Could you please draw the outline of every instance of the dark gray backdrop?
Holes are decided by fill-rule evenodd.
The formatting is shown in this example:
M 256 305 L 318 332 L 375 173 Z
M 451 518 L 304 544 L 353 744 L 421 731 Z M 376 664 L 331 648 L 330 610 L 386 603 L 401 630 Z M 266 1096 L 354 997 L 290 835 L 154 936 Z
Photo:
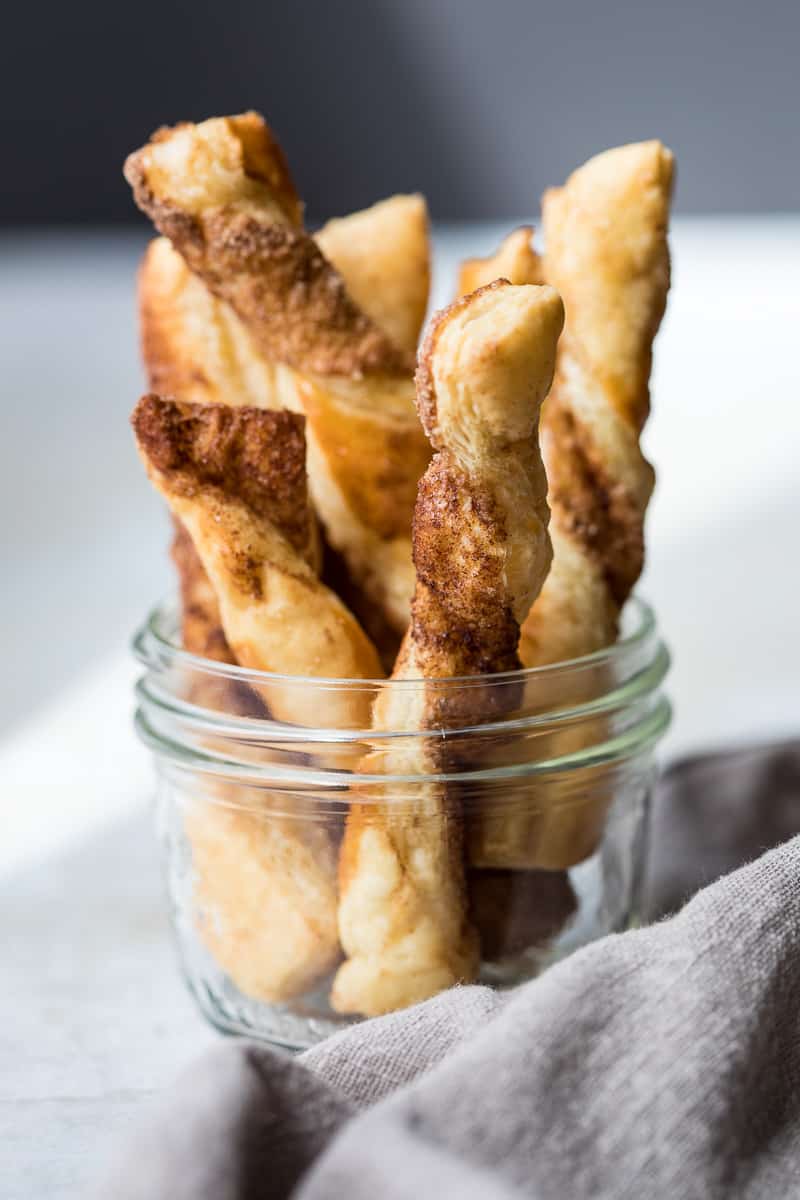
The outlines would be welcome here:
M 710 0 L 704 3 L 633 0 L 330 0 L 311 3 L 300 0 L 137 0 L 76 0 L 47 4 L 17 3 L 6 13 L 0 47 L 0 120 L 3 124 L 0 223 L 120 222 L 135 219 L 119 169 L 122 157 L 160 123 L 258 106 L 282 136 L 312 216 L 346 211 L 395 190 L 422 189 L 438 218 L 518 216 L 534 210 L 540 191 L 594 151 L 625 140 L 659 135 L 678 152 L 680 166 L 679 207 L 685 211 L 768 211 L 797 209 L 800 198 L 797 61 L 800 48 L 800 5 L 794 0 Z

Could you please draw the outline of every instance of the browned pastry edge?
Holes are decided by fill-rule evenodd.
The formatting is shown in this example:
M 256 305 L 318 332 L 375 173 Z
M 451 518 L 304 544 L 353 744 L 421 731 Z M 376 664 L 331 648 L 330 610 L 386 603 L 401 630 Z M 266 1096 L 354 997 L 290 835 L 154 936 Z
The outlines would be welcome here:
M 191 495 L 198 486 L 208 485 L 220 488 L 227 498 L 240 499 L 254 515 L 269 519 L 280 528 L 290 545 L 304 557 L 308 557 L 310 540 L 305 461 L 304 417 L 287 411 L 180 404 L 151 394 L 141 398 L 131 419 L 137 438 L 157 469 L 170 477 L 173 490 Z
M 519 625 L 509 601 L 504 558 L 495 551 L 506 543 L 508 536 L 505 516 L 489 487 L 481 487 L 478 479 L 470 477 L 443 446 L 433 370 L 433 359 L 440 333 L 459 312 L 472 306 L 478 297 L 513 286 L 507 280 L 498 279 L 459 299 L 435 315 L 420 349 L 416 379 L 418 409 L 422 425 L 437 453 L 420 482 L 413 524 L 414 560 L 418 585 L 412 603 L 411 635 L 426 660 L 426 673 L 433 676 L 495 673 L 514 670 L 521 666 L 518 654 Z M 459 563 L 457 549 L 464 523 L 476 525 L 480 532 L 469 539 L 470 555 Z M 467 492 L 472 497 L 469 513 L 465 514 L 459 498 Z M 455 564 L 455 570 L 442 572 L 442 562 Z
M 644 518 L 654 483 L 654 471 L 642 454 L 638 439 L 648 414 L 652 343 L 664 313 L 671 274 L 667 233 L 674 168 L 673 155 L 659 142 L 653 141 L 618 147 L 595 156 L 572 174 L 563 187 L 546 191 L 542 201 L 545 239 L 544 274 L 564 295 L 567 318 L 554 385 L 542 416 L 542 447 L 550 482 L 554 560 L 552 571 L 522 628 L 520 652 L 525 665 L 534 666 L 587 654 L 609 644 L 616 638 L 619 613 L 642 571 L 644 560 Z
M 165 288 L 157 258 L 162 249 L 163 240 L 155 237 L 148 245 L 140 262 L 137 273 L 137 292 L 139 319 L 139 337 L 140 355 L 149 390 L 157 395 L 177 397 L 182 400 L 195 401 L 201 398 L 195 391 L 213 386 L 198 355 L 186 353 L 175 336 L 176 307 L 173 280 L 168 280 Z M 174 252 L 187 278 L 195 282 L 183 260 Z M 216 304 L 212 298 L 209 303 Z
M 640 575 L 644 564 L 644 533 L 642 511 L 623 484 L 613 479 L 588 431 L 554 388 L 544 408 L 542 418 L 542 438 L 549 483 L 548 499 L 554 513 L 558 514 L 559 528 L 576 540 L 599 565 L 616 605 L 621 608 Z
M 340 274 L 352 299 L 398 347 L 415 354 L 430 297 L 431 255 L 428 212 L 425 198 L 419 194 L 395 194 L 362 210 L 330 220 L 313 235 L 322 252 Z
M 222 629 L 220 612 L 214 591 L 188 532 L 179 520 L 172 516 L 174 532 L 170 553 L 179 578 L 181 601 L 181 628 L 183 648 L 193 654 L 233 665 L 236 661 Z
M 230 117 L 229 122 L 241 144 L 245 174 L 264 183 L 280 207 L 292 224 L 301 225 L 303 221 L 303 206 L 290 170 L 287 158 L 278 140 L 261 115 L 254 111 L 250 111 Z
M 260 114 L 253 110 L 223 118 L 240 144 L 243 170 L 245 175 L 266 185 L 282 212 L 293 225 L 301 225 L 303 221 L 303 205 L 290 170 L 287 157 L 272 130 Z M 149 138 L 150 145 L 169 141 L 175 132 L 181 130 L 190 130 L 195 127 L 192 122 L 184 121 L 171 126 L 160 126 Z
M 226 119 L 230 132 L 242 142 L 243 177 L 262 180 L 289 223 L 278 222 L 266 206 L 263 213 L 233 204 L 206 207 L 198 216 L 184 210 L 166 196 L 156 195 L 148 171 L 151 150 L 177 133 L 198 128 L 188 123 L 160 130 L 151 143 L 127 157 L 124 170 L 137 204 L 183 255 L 190 267 L 214 293 L 231 304 L 269 360 L 323 375 L 355 377 L 372 374 L 405 375 L 413 368 L 413 356 L 397 347 L 350 299 L 342 280 L 311 237 L 297 222 L 300 213 L 290 197 L 282 153 L 276 168 L 269 166 L 278 145 L 262 118 L 249 114 L 263 125 L 263 135 L 251 124 L 243 141 L 234 117 Z M 279 190 L 272 191 L 274 176 Z
M 634 500 L 610 474 L 587 429 L 560 395 L 558 370 L 552 391 L 542 409 L 541 430 L 542 448 L 548 471 L 548 502 L 558 518 L 560 528 L 574 538 L 598 562 L 615 603 L 621 606 L 641 573 L 644 559 L 644 542 L 641 512 Z M 521 227 L 507 236 L 495 254 L 484 259 L 468 259 L 462 264 L 458 289 L 464 294 L 468 280 L 491 271 L 504 260 L 513 266 L 518 277 L 511 281 L 520 284 L 542 282 L 542 261 L 531 247 L 532 227 Z M 425 397 L 430 411 L 422 421 L 435 423 L 436 416 L 430 380 L 426 379 Z M 658 326 L 660 317 L 653 321 L 652 338 Z
M 140 271 L 142 347 L 152 391 L 190 401 L 255 404 L 303 411 L 307 419 L 308 467 L 313 501 L 330 541 L 346 559 L 351 579 L 367 604 L 377 608 L 400 637 L 409 623 L 413 575 L 410 532 L 417 484 L 430 459 L 430 448 L 416 417 L 408 340 L 414 336 L 427 294 L 427 218 L 420 197 L 395 197 L 332 224 L 317 240 L 331 247 L 329 271 L 337 289 L 355 282 L 355 294 L 379 327 L 381 313 L 404 338 L 408 370 L 404 375 L 375 374 L 361 379 L 320 374 L 304 363 L 297 369 L 264 353 L 252 327 L 194 271 L 186 253 L 165 237 L 154 240 Z M 310 247 L 306 234 L 285 222 L 270 193 L 245 177 L 230 122 L 220 118 L 200 126 L 183 126 L 175 133 L 184 139 L 169 148 L 169 130 L 162 138 L 171 154 L 161 161 L 150 154 L 158 144 L 138 152 L 151 173 L 148 182 L 158 198 L 175 201 L 201 221 L 226 205 L 243 219 L 265 222 L 276 238 L 299 237 Z M 313 340 L 313 294 L 298 297 L 298 322 L 309 320 L 308 333 Z M 268 323 L 264 312 L 252 319 L 267 322 L 269 337 L 281 324 Z M 386 293 L 381 302 L 366 303 L 374 290 Z
M 377 653 L 351 612 L 317 577 L 313 518 L 306 488 L 303 418 L 295 414 L 250 408 L 185 404 L 145 395 L 134 412 L 133 423 L 139 449 L 151 481 L 186 527 L 214 588 L 226 638 L 240 666 L 283 675 L 328 675 L 338 678 L 374 679 L 382 674 Z M 368 721 L 369 695 L 365 692 L 352 697 L 277 692 L 267 683 L 255 685 L 274 714 L 281 705 L 281 719 L 349 721 L 348 727 L 364 728 Z M 209 452 L 209 428 L 214 452 Z
M 328 470 L 354 512 L 368 517 L 369 530 L 384 541 L 408 536 L 419 480 L 430 460 L 430 448 L 409 403 L 408 416 L 393 419 L 376 409 L 354 407 L 335 392 L 306 379 L 298 379 L 297 394 L 308 423 L 308 429 L 325 454 Z
M 435 451 L 440 450 L 442 442 L 438 429 L 438 412 L 436 398 L 436 389 L 433 377 L 433 359 L 439 336 L 452 318 L 460 311 L 469 307 L 474 295 L 509 286 L 508 280 L 498 279 L 472 293 L 462 295 L 445 307 L 435 313 L 431 319 L 419 350 L 415 378 L 417 410 L 424 430 Z

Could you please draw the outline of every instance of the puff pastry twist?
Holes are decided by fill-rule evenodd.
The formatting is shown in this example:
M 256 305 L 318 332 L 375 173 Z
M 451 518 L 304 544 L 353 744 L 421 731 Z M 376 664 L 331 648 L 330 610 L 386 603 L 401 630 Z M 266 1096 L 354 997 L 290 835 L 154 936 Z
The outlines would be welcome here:
M 382 673 L 376 650 L 345 605 L 319 579 L 311 565 L 313 520 L 308 498 L 302 416 L 284 411 L 187 404 L 147 395 L 137 405 L 132 420 L 139 448 L 151 481 L 188 532 L 216 595 L 225 636 L 239 665 L 284 675 L 313 675 L 340 678 L 379 678 Z M 299 689 L 293 689 L 289 699 L 272 689 L 266 698 L 273 713 L 288 720 L 302 720 L 303 700 Z M 331 695 L 331 711 L 317 711 L 316 720 L 336 727 L 342 718 L 335 695 Z
M 138 286 L 141 352 L 150 391 L 191 402 L 281 409 L 297 405 L 296 378 L 290 368 L 267 362 L 228 302 L 218 299 L 198 276 L 194 275 L 166 236 L 152 240 L 139 267 Z M 318 244 L 343 277 L 349 294 L 401 345 L 413 350 L 426 309 L 429 277 L 426 209 L 422 197 L 397 195 L 355 214 L 330 221 L 315 237 Z M 181 584 L 183 645 L 193 653 L 233 663 L 235 659 L 224 637 L 216 598 L 186 531 L 177 524 L 172 553 Z M 396 638 L 379 611 L 345 571 L 336 582 L 368 629 L 386 644 L 392 662 L 397 651 Z M 321 456 L 315 446 L 313 453 L 318 464 Z M 359 541 L 357 528 L 352 540 Z
M 563 295 L 567 319 L 558 352 L 555 382 L 542 412 L 541 445 L 548 476 L 553 564 L 540 594 L 523 625 L 519 653 L 525 667 L 571 659 L 610 645 L 616 637 L 620 610 L 641 572 L 644 553 L 644 516 L 655 478 L 638 442 L 648 411 L 652 343 L 665 308 L 669 279 L 667 233 L 674 157 L 657 141 L 620 147 L 595 157 L 574 173 L 563 187 L 546 192 L 543 201 L 545 252 L 543 261 L 523 241 L 524 229 L 510 235 L 493 258 L 466 263 L 459 286 L 474 279 L 477 264 L 485 277 L 502 268 L 515 270 L 517 278 L 547 279 Z M 490 867 L 567 867 L 593 851 L 611 798 L 598 792 L 592 805 L 559 805 L 559 789 L 552 785 L 546 811 L 533 795 L 522 791 L 517 812 L 510 803 L 505 817 L 486 813 L 470 829 L 471 861 Z M 561 752 L 579 749 L 580 739 L 566 732 L 558 735 Z
M 644 517 L 654 482 L 654 472 L 642 454 L 639 438 L 648 414 L 652 344 L 665 309 L 670 276 L 667 234 L 673 175 L 673 155 L 661 143 L 655 141 L 619 147 L 596 156 L 574 173 L 562 188 L 550 190 L 543 197 L 544 278 L 562 294 L 567 312 L 553 389 L 542 415 L 542 449 L 549 480 L 554 566 L 523 628 L 519 652 L 526 666 L 561 661 L 600 649 L 615 640 L 620 610 L 641 573 L 644 556 Z
M 419 414 L 436 453 L 420 484 L 414 520 L 414 558 L 417 575 L 411 622 L 392 679 L 431 680 L 516 668 L 519 627 L 549 567 L 546 488 L 537 435 L 539 409 L 551 383 L 564 309 L 555 290 L 545 287 L 517 287 L 500 280 L 455 303 L 434 319 L 420 354 L 417 381 Z M 478 966 L 478 942 L 467 913 L 461 819 L 456 799 L 444 783 L 428 780 L 411 786 L 409 794 L 385 795 L 379 784 L 362 785 L 370 799 L 352 806 L 340 858 L 340 938 L 348 958 L 336 975 L 331 1001 L 337 1009 L 373 1015 L 414 1003 L 455 982 L 473 979 Z M 373 728 L 422 732 L 487 718 L 487 692 L 432 685 L 387 688 L 377 700 Z M 370 754 L 361 768 L 367 774 L 431 775 L 439 767 L 440 739 L 406 737 L 387 750 Z
M 221 350 L 235 365 L 239 382 L 275 396 L 283 406 L 303 411 L 307 417 L 308 463 L 313 499 L 331 543 L 343 556 L 352 575 L 399 633 L 405 630 L 413 581 L 409 530 L 417 483 L 429 460 L 429 449 L 413 409 L 413 327 L 421 320 L 428 283 L 427 221 L 422 200 L 407 197 L 403 204 L 329 226 L 316 241 L 302 228 L 300 204 L 277 142 L 259 115 L 249 114 L 160 130 L 149 144 L 129 157 L 124 168 L 137 202 L 180 253 L 191 270 L 226 307 L 218 325 Z M 370 292 L 367 251 L 345 251 L 351 239 L 360 234 L 366 247 L 380 240 L 385 229 L 388 238 L 403 230 L 404 242 L 391 253 L 405 264 L 396 286 L 407 300 L 406 315 L 398 319 L 398 304 L 374 301 L 368 308 L 357 303 L 319 244 L 338 252 L 355 281 L 352 289 L 363 301 Z M 145 331 L 145 354 L 155 362 L 170 357 Z M 262 361 L 254 373 L 240 326 L 245 328 Z M 264 363 L 274 371 L 263 385 Z
M 672 154 L 659 141 L 621 146 L 598 155 L 576 170 L 563 187 L 546 191 L 542 202 L 545 249 L 543 260 L 530 245 L 532 230 L 526 226 L 510 234 L 492 257 L 462 263 L 458 286 L 460 295 L 500 275 L 518 283 L 549 282 L 564 298 L 566 317 L 553 388 L 542 413 L 542 451 L 548 477 L 554 563 L 539 597 L 523 628 L 519 652 L 526 667 L 560 661 L 591 652 L 614 642 L 620 610 L 641 572 L 644 552 L 643 520 L 655 478 L 638 442 L 649 409 L 649 382 L 653 341 L 665 308 L 670 275 L 667 233 L 674 166 Z
M 313 523 L 307 494 L 302 415 L 251 408 L 177 403 L 148 394 L 137 405 L 132 420 L 139 449 L 152 482 L 163 495 L 190 541 L 219 610 L 226 640 L 241 665 L 284 674 L 338 674 L 349 678 L 380 675 L 375 649 L 340 600 L 319 581 L 313 569 Z M 281 1001 L 304 991 L 334 966 L 339 954 L 336 914 L 336 852 L 328 831 L 283 817 L 265 791 L 221 783 L 201 788 L 182 816 L 191 845 L 195 884 L 194 902 L 201 935 L 219 964 L 245 993 L 264 1000 Z M 325 705 L 308 698 L 306 689 L 265 686 L 263 700 L 278 720 L 364 724 L 369 718 L 367 697 L 330 698 Z

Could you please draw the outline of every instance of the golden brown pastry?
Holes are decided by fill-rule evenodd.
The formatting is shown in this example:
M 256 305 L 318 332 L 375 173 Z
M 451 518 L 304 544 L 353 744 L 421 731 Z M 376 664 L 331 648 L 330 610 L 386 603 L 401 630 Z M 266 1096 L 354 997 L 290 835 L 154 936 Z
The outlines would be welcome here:
M 149 245 L 139 270 L 138 285 L 142 359 L 151 391 L 191 402 L 274 408 L 297 404 L 294 379 L 289 369 L 266 362 L 245 327 L 227 303 L 217 298 L 189 268 L 167 238 L 159 236 Z M 427 302 L 429 279 L 429 255 L 426 206 L 420 196 L 395 196 L 366 210 L 329 222 L 315 238 L 344 278 L 348 290 L 385 331 L 395 335 L 399 345 L 415 346 Z M 173 555 L 181 585 L 184 647 L 192 652 L 230 662 L 235 661 L 225 639 L 213 590 L 187 534 L 177 524 Z M 346 576 L 341 583 L 377 634 L 385 627 L 374 604 L 364 603 L 360 592 Z
M 132 418 L 137 442 L 150 477 L 190 536 L 218 600 L 225 637 L 240 666 L 287 675 L 319 675 L 338 678 L 378 678 L 382 671 L 374 647 L 341 601 L 320 582 L 309 563 L 313 553 L 313 520 L 308 499 L 302 417 L 290 412 L 177 403 L 150 394 L 139 402 Z M 271 692 L 268 703 L 274 709 L 277 695 Z
M 544 282 L 541 259 L 532 246 L 533 228 L 529 226 L 522 226 L 508 234 L 496 252 L 487 258 L 464 259 L 460 268 L 457 291 L 459 295 L 465 295 L 499 278 L 503 278 L 514 284 L 539 284 Z
M 124 171 L 138 205 L 184 257 L 192 271 L 233 308 L 249 329 L 265 359 L 325 375 L 406 374 L 410 360 L 350 298 L 340 277 L 301 225 L 302 209 L 280 148 L 263 120 L 254 112 L 212 119 L 197 125 L 187 123 L 159 130 L 146 146 L 127 157 Z
M 641 571 L 644 550 L 643 523 L 654 475 L 640 450 L 639 436 L 647 414 L 652 342 L 665 307 L 669 278 L 667 231 L 673 167 L 672 155 L 657 141 L 606 151 L 575 172 L 564 187 L 546 192 L 543 203 L 545 250 L 544 263 L 529 265 L 534 278 L 544 277 L 563 294 L 566 316 L 553 387 L 542 412 L 541 446 L 548 477 L 554 563 L 522 630 L 519 655 L 526 666 L 562 661 L 605 647 L 615 640 L 620 609 Z M 613 794 L 611 788 L 595 788 L 589 804 L 563 795 L 556 779 L 544 786 L 520 789 L 517 805 L 509 792 L 504 813 L 485 812 L 470 825 L 470 861 L 488 867 L 567 867 L 595 850 Z M 559 732 L 553 755 L 580 749 L 584 732 Z M 495 258 L 510 254 L 511 235 Z
M 173 536 L 170 553 L 178 576 L 179 583 L 182 648 L 199 657 L 235 665 L 236 660 L 224 634 L 216 595 L 188 533 L 179 520 L 172 516 Z M 203 672 L 187 672 L 184 686 L 186 699 L 197 706 L 215 711 L 245 715 L 264 715 L 264 705 L 245 682 Z
M 468 260 L 461 266 L 460 294 L 498 273 L 520 283 L 547 281 L 561 292 L 567 313 L 553 389 L 542 413 L 542 451 L 548 476 L 554 564 L 533 610 L 523 627 L 519 653 L 526 667 L 560 661 L 600 649 L 615 640 L 619 611 L 641 572 L 644 548 L 643 520 L 654 476 L 640 449 L 638 440 L 649 409 L 648 384 L 654 339 L 665 307 L 669 281 L 667 234 L 674 156 L 657 141 L 619 147 L 596 156 L 575 172 L 562 188 L 548 190 L 543 199 L 544 261 L 531 249 L 529 229 L 512 232 L 492 258 Z
M 327 222 L 315 235 L 315 241 L 326 258 L 340 274 L 350 297 L 400 349 L 415 354 L 428 303 L 430 284 L 430 252 L 427 205 L 420 194 L 405 195 L 399 194 L 381 201 L 368 208 Z
M 420 354 L 417 382 L 419 414 L 436 453 L 420 484 L 414 519 L 414 557 L 417 579 L 410 625 L 392 679 L 436 679 L 516 668 L 519 627 L 548 569 L 550 553 L 547 531 L 546 483 L 537 441 L 538 410 L 550 385 L 564 308 L 551 288 L 518 287 L 499 281 L 455 303 L 434 319 Z M 433 781 L 416 788 L 412 797 L 383 795 L 379 784 L 362 784 L 363 800 L 352 805 L 341 854 L 339 929 L 347 959 L 337 973 L 331 997 L 336 1010 L 373 1015 L 414 1003 L 456 982 L 474 979 L 478 964 L 478 940 L 468 918 L 464 873 L 462 824 L 457 801 L 444 783 Z M 377 730 L 428 730 L 487 717 L 486 691 L 387 688 L 379 696 L 372 726 Z M 409 739 L 367 756 L 362 768 L 365 774 L 431 775 L 440 765 L 441 739 Z
M 139 402 L 133 416 L 134 432 L 149 475 L 192 541 L 188 550 L 198 556 L 215 599 L 227 641 L 240 665 L 295 675 L 339 674 L 350 679 L 381 674 L 375 649 L 340 600 L 319 582 L 310 564 L 313 557 L 313 524 L 307 494 L 302 415 L 243 407 L 183 404 L 149 395 Z M 339 955 L 336 921 L 336 857 L 332 837 L 311 822 L 281 816 L 268 793 L 219 783 L 209 797 L 199 795 L 186 806 L 184 826 L 191 845 L 199 933 L 212 953 L 242 991 L 262 1001 L 284 1000 L 303 991 L 332 968 Z M 265 685 L 259 688 L 275 719 L 366 726 L 369 719 L 368 693 L 344 699 L 333 693 L 327 701 L 306 689 Z M 197 637 L 207 626 L 207 614 L 200 613 Z
M 194 403 L 221 404 L 279 409 L 284 406 L 276 392 L 275 369 L 258 351 L 250 335 L 229 304 L 217 298 L 189 268 L 167 237 L 157 237 L 148 245 L 137 274 L 141 356 L 150 391 Z
M 340 955 L 336 922 L 336 850 L 325 830 L 271 813 L 268 801 L 248 797 L 250 807 L 236 807 L 228 796 L 189 801 L 184 816 L 184 827 L 191 844 L 194 885 L 193 901 L 199 934 L 216 961 L 246 995 L 268 1002 L 281 1002 L 305 992 L 334 967 Z M 234 793 L 232 799 L 241 803 L 241 797 Z
M 427 225 L 418 198 L 400 198 L 322 231 L 319 240 L 340 255 L 354 292 L 363 297 L 372 287 L 365 266 L 371 261 L 378 279 L 386 280 L 391 272 L 374 258 L 343 250 L 349 234 L 368 233 L 372 243 L 402 234 L 404 271 L 379 303 L 376 297 L 367 313 L 351 298 L 339 273 L 300 224 L 299 203 L 276 145 L 262 119 L 253 113 L 160 131 L 151 142 L 128 159 L 125 170 L 138 202 L 211 292 L 229 305 L 247 331 L 262 360 L 253 374 L 238 328 L 233 330 L 226 311 L 211 342 L 211 370 L 194 382 L 192 355 L 179 355 L 186 366 L 181 383 L 206 393 L 193 398 L 209 399 L 207 381 L 218 387 L 220 360 L 232 365 L 239 394 L 274 393 L 283 406 L 303 411 L 307 417 L 308 465 L 314 502 L 332 546 L 344 557 L 351 575 L 399 633 L 406 629 L 413 582 L 409 528 L 417 483 L 429 460 L 429 449 L 414 411 L 411 351 L 427 288 Z M 144 336 L 145 355 L 169 360 L 162 341 Z M 381 318 L 403 342 L 400 346 L 376 322 Z M 383 256 L 398 262 L 398 250 Z
M 150 391 L 194 402 L 281 408 L 294 399 L 291 384 L 284 379 L 291 372 L 278 372 L 258 349 L 249 331 L 227 302 L 218 298 L 191 269 L 167 237 L 157 237 L 148 246 L 139 269 L 138 288 L 141 351 Z M 399 346 L 414 351 L 427 304 L 430 271 L 426 205 L 422 197 L 397 195 L 359 212 L 327 222 L 314 239 L 341 276 L 348 293 Z
M 543 200 L 544 276 L 564 297 L 566 320 L 553 389 L 542 416 L 542 449 L 548 474 L 554 556 L 551 573 L 523 629 L 519 652 L 526 666 L 555 662 L 594 651 L 615 641 L 619 612 L 642 571 L 644 551 L 643 522 L 655 475 L 640 450 L 639 438 L 649 410 L 649 382 L 653 341 L 665 309 L 670 273 L 667 233 L 673 174 L 673 155 L 658 141 L 623 146 L 598 155 L 574 173 L 563 187 L 546 192 Z

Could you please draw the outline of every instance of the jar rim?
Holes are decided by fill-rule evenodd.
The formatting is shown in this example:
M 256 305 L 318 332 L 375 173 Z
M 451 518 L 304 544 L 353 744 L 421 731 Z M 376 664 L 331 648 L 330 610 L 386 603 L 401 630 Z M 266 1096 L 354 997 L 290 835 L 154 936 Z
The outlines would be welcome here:
M 570 773 L 577 779 L 581 772 L 624 762 L 650 751 L 668 728 L 672 717 L 672 708 L 665 696 L 658 695 L 653 705 L 633 727 L 624 733 L 573 751 L 542 760 L 499 766 L 415 774 L 354 772 L 350 770 L 316 770 L 299 766 L 283 768 L 270 764 L 266 782 L 264 766 L 209 752 L 169 739 L 151 727 L 142 708 L 137 709 L 134 722 L 137 734 L 143 743 L 161 758 L 169 760 L 174 768 L 255 787 L 265 788 L 276 795 L 287 789 L 292 793 L 339 795 L 339 801 L 350 802 L 350 791 L 356 783 L 360 789 L 378 786 L 392 790 L 394 801 L 413 798 L 416 790 L 435 784 L 457 784 L 461 786 L 484 784 L 507 785 L 541 776 Z M 361 792 L 358 799 L 361 804 L 386 802 L 386 797 L 368 797 Z M 406 796 L 395 794 L 398 785 L 409 789 Z
M 642 598 L 634 598 L 623 613 L 623 636 L 613 645 L 589 655 L 555 664 L 492 675 L 434 680 L 341 680 L 271 674 L 208 660 L 184 650 L 167 635 L 179 627 L 178 604 L 162 604 L 152 612 L 134 640 L 134 651 L 147 670 L 137 685 L 136 727 L 140 737 L 172 770 L 189 770 L 263 787 L 268 776 L 271 790 L 306 788 L 328 792 L 353 786 L 353 771 L 336 761 L 337 745 L 345 755 L 390 751 L 414 744 L 449 743 L 457 753 L 457 740 L 483 744 L 511 738 L 529 744 L 532 760 L 476 768 L 461 761 L 452 776 L 443 762 L 436 774 L 412 775 L 358 772 L 359 783 L 418 786 L 432 781 L 495 782 L 624 762 L 650 749 L 668 726 L 672 709 L 660 688 L 669 667 L 669 653 L 658 633 L 652 608 Z M 457 713 L 460 690 L 477 686 L 487 689 L 499 703 L 492 716 L 488 705 L 486 720 L 469 720 L 473 702 L 466 704 L 464 722 L 426 728 L 376 728 L 360 719 L 384 689 L 454 689 Z M 268 705 L 264 716 L 210 708 L 192 698 L 192 684 L 205 680 L 243 682 L 256 689 Z M 295 688 L 294 701 L 302 700 L 313 720 L 276 715 L 262 688 Z M 325 703 L 357 696 L 359 720 L 324 721 Z M 574 737 L 563 740 L 553 757 L 552 732 L 571 728 L 586 730 L 586 742 L 576 748 Z M 255 747 L 259 754 L 258 762 L 249 757 Z M 261 760 L 269 754 L 269 770 Z
M 291 685 L 323 691 L 357 692 L 390 689 L 414 690 L 424 685 L 427 691 L 444 689 L 484 687 L 488 684 L 519 684 L 529 680 L 551 678 L 588 668 L 593 669 L 621 658 L 635 651 L 652 637 L 656 628 L 654 611 L 647 601 L 635 593 L 627 602 L 622 617 L 629 622 L 634 617 L 634 627 L 610 645 L 585 655 L 543 665 L 490 674 L 451 676 L 439 679 L 341 678 L 324 676 L 290 675 L 244 667 L 203 657 L 185 649 L 164 632 L 163 624 L 170 620 L 178 627 L 179 604 L 176 597 L 167 598 L 153 608 L 133 638 L 132 647 L 135 658 L 145 667 L 170 664 L 181 665 L 215 678 L 245 683 L 251 686 Z

